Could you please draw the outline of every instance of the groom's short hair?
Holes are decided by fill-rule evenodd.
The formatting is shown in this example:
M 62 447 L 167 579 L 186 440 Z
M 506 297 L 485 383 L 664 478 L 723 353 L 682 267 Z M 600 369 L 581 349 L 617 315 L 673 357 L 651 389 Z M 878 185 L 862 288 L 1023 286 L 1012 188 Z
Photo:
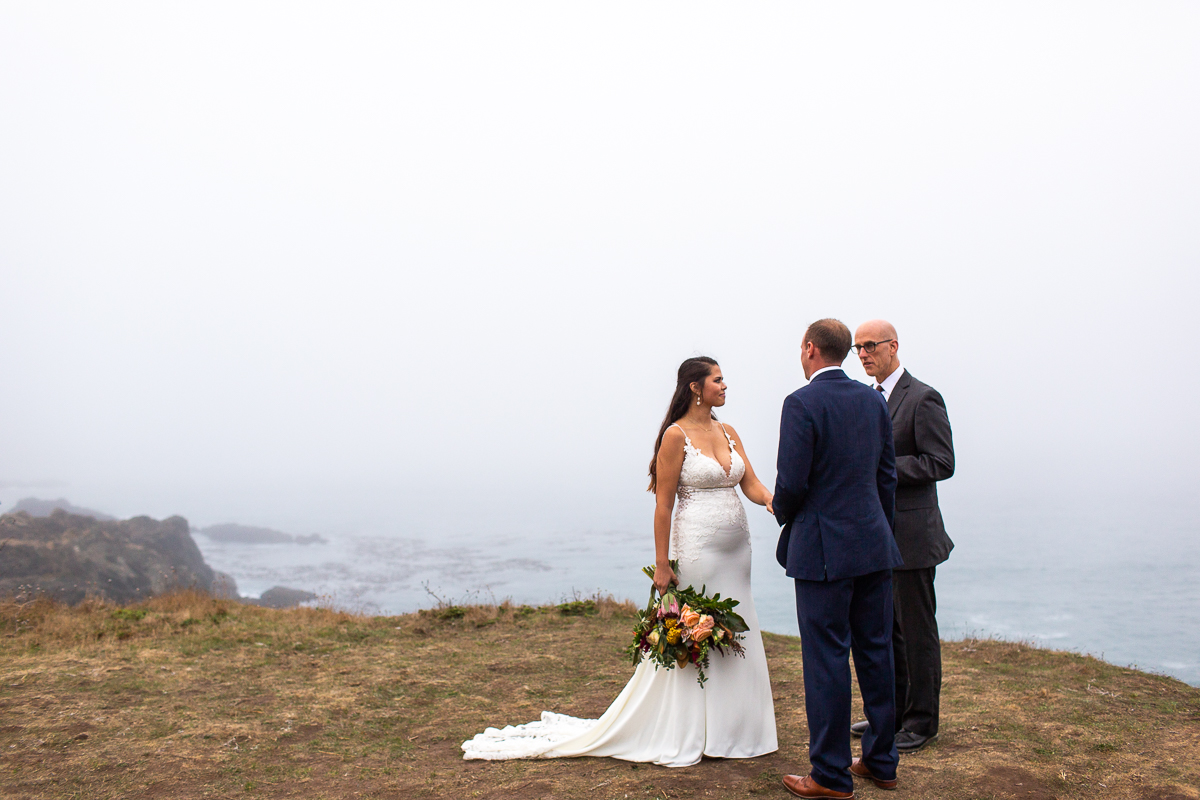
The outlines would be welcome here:
M 818 349 L 825 360 L 840 363 L 844 361 L 850 351 L 853 341 L 852 334 L 846 325 L 837 319 L 827 318 L 812 323 L 808 328 L 803 339 L 803 343 L 811 343 Z

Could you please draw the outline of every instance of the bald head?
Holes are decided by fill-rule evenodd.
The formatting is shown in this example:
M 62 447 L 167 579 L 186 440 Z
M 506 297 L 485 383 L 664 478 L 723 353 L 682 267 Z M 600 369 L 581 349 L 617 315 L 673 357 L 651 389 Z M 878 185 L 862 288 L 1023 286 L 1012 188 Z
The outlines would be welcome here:
M 854 339 L 854 346 L 866 373 L 880 383 L 893 373 L 899 367 L 898 350 L 899 346 L 898 335 L 894 326 L 884 320 L 878 319 L 863 323 L 857 328 Z
M 860 339 L 864 337 L 869 341 L 879 341 L 883 339 L 898 339 L 896 330 L 893 325 L 885 320 L 878 319 L 869 321 L 863 323 L 857 328 L 855 336 L 855 344 L 860 343 Z

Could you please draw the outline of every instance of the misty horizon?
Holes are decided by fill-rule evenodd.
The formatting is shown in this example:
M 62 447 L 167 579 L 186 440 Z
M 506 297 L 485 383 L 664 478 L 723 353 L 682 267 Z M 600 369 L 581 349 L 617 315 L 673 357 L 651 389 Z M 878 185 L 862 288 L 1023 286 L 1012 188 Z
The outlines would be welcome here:
M 183 515 L 195 529 L 230 522 L 334 540 L 269 564 L 205 544 L 209 556 L 242 566 L 254 592 L 291 574 L 377 592 L 378 603 L 415 604 L 421 580 L 441 580 L 456 594 L 495 584 L 547 601 L 575 588 L 641 596 L 640 566 L 653 555 L 647 467 L 680 361 L 701 353 L 718 359 L 730 389 L 719 417 L 735 425 L 758 476 L 773 486 L 781 401 L 804 382 L 798 346 L 810 321 L 889 319 L 899 331 L 901 365 L 944 395 L 954 436 L 957 474 L 937 487 L 954 554 L 937 574 L 949 631 L 981 629 L 1133 655 L 1155 643 L 1186 649 L 1154 657 L 1198 681 L 1198 471 L 1200 379 L 1188 360 L 1200 280 L 1200 108 L 1200 9 L 1187 5 L 812 7 L 775 3 L 734 10 L 680 5 L 254 6 L 5 6 L 0 27 L 0 341 L 0 514 L 24 497 L 59 498 L 118 517 Z M 761 508 L 749 507 L 760 608 L 786 605 L 769 551 L 778 526 Z M 316 560 L 340 548 L 358 559 L 325 568 Z M 852 353 L 846 373 L 868 380 Z

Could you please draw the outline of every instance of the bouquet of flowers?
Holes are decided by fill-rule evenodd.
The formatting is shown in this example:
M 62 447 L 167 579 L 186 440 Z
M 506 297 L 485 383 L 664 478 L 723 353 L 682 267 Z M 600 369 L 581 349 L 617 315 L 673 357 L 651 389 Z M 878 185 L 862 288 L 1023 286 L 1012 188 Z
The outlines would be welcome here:
M 698 593 L 691 585 L 685 588 L 675 587 L 659 597 L 652 586 L 648 605 L 640 614 L 633 632 L 633 640 L 625 651 L 635 666 L 646 656 L 659 667 L 670 669 L 695 664 L 698 674 L 698 681 L 702 687 L 707 679 L 704 669 L 709 665 L 709 654 L 714 650 L 723 655 L 728 651 L 743 658 L 745 652 L 740 642 L 748 628 L 744 620 L 733 610 L 740 602 L 731 598 L 722 599 L 719 593 L 709 597 L 704 586 Z M 655 569 L 649 565 L 642 570 L 653 580 Z M 671 561 L 671 567 L 675 568 L 677 562 Z

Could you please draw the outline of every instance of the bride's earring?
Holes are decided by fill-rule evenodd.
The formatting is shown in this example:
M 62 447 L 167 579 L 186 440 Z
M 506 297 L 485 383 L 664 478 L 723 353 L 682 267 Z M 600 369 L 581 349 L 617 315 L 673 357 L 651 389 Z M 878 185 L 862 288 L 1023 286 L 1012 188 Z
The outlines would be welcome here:
M 696 395 L 696 404 L 697 406 L 701 405 L 701 399 L 700 395 Z

